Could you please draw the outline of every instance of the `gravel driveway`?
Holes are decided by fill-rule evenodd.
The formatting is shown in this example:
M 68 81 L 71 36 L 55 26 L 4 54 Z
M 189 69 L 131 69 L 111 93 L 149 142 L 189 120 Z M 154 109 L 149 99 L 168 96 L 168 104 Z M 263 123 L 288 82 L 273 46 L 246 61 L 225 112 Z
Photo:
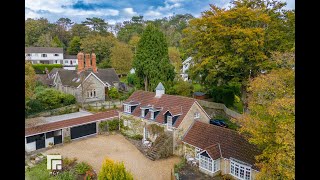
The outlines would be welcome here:
M 99 172 L 102 162 L 105 157 L 108 157 L 113 160 L 118 161 L 123 161 L 127 170 L 131 171 L 135 179 L 142 180 L 170 180 L 171 171 L 173 171 L 174 164 L 180 161 L 179 157 L 174 157 L 167 159 L 152 161 L 147 158 L 133 145 L 128 141 L 120 134 L 106 136 L 99 135 L 78 140 L 73 141 L 69 144 L 67 144 L 47 150 L 43 153 L 47 154 L 56 153 L 60 153 L 64 157 L 70 157 L 68 158 L 76 157 L 80 163 L 80 161 L 85 161 L 92 165 L 95 171 Z

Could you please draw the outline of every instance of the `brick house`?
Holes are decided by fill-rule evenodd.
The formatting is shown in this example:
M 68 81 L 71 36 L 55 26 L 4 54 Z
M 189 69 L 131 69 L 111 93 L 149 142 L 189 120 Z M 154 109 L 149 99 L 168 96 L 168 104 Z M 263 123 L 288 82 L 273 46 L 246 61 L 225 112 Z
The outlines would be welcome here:
M 260 170 L 255 165 L 255 156 L 261 153 L 257 148 L 257 147 L 251 144 L 242 136 L 236 131 L 229 129 L 197 121 L 196 120 L 183 138 L 184 148 L 185 157 L 192 157 L 196 159 L 199 165 L 199 170 L 209 175 L 214 176 L 220 173 L 223 175 L 228 173 L 237 179 L 244 180 L 250 180 L 255 179 L 256 173 Z
M 89 102 L 104 101 L 109 89 L 113 87 L 119 88 L 118 87 L 120 81 L 118 76 L 113 68 L 97 69 L 96 64 L 96 57 L 94 53 L 90 54 L 86 54 L 84 63 L 84 54 L 81 52 L 77 54 L 78 60 L 78 70 L 54 69 L 56 72 L 55 74 L 49 73 L 48 76 L 48 81 L 52 81 L 51 85 L 62 92 L 74 95 L 76 98 L 77 102 Z
M 174 95 L 169 95 L 165 94 L 165 89 L 161 83 L 159 83 L 155 90 L 157 92 L 151 92 L 143 91 L 139 90 L 134 92 L 123 104 L 123 109 L 120 113 L 120 117 L 123 119 L 125 126 L 130 126 L 135 129 L 136 133 L 143 135 L 143 140 L 150 139 L 153 143 L 158 136 L 148 130 L 147 126 L 151 124 L 155 124 L 164 128 L 165 132 L 171 134 L 173 139 L 173 153 L 177 155 L 183 155 L 182 146 L 182 138 L 191 125 L 196 120 L 206 123 L 210 123 L 209 122 L 210 117 L 203 109 L 196 100 L 192 98 Z M 138 122 L 138 124 L 133 127 L 132 123 Z

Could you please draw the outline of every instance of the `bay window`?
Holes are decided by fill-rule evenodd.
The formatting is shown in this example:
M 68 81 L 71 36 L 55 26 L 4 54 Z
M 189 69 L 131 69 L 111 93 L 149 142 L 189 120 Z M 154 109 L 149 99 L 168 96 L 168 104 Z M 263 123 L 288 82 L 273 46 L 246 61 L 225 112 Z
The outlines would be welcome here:
M 208 157 L 201 155 L 200 156 L 200 162 L 199 164 L 200 168 L 201 168 L 210 172 L 213 173 L 219 170 L 220 170 L 220 163 L 219 159 L 215 160 L 213 160 L 209 157 Z
M 231 160 L 230 165 L 230 174 L 240 179 L 241 180 L 250 180 L 251 178 L 251 168 L 245 165 L 239 163 L 235 161 Z

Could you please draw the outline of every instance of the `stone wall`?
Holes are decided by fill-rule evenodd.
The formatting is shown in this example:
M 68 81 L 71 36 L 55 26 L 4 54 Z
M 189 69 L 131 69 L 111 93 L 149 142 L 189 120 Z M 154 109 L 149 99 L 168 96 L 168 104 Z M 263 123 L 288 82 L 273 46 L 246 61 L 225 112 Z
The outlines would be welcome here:
M 41 117 L 45 117 L 59 115 L 66 114 L 70 113 L 79 112 L 79 108 L 76 104 L 72 104 L 72 105 L 65 106 L 60 108 L 50 110 L 38 113 L 31 115 L 28 116 L 28 118 Z
M 226 115 L 232 118 L 238 119 L 242 117 L 242 115 L 241 114 L 229 109 L 230 108 L 227 108 L 224 104 L 212 102 L 201 100 L 197 100 L 202 107 L 203 107 L 219 110 L 223 110 Z

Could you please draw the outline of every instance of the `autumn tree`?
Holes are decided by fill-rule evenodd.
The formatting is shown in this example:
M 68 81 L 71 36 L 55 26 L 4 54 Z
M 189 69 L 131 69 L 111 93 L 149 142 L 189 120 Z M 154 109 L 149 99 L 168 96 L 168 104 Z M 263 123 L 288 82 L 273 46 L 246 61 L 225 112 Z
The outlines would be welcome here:
M 240 132 L 249 138 L 249 142 L 250 142 L 258 146 L 262 150 L 262 154 L 257 157 L 257 165 L 261 168 L 257 178 L 262 179 L 295 179 L 295 89 L 294 72 L 291 68 L 287 69 L 281 69 L 273 70 L 268 74 L 264 75 L 260 75 L 253 80 L 249 85 L 248 90 L 250 94 L 248 101 L 249 113 L 244 113 L 244 118 L 240 120 L 241 127 Z
M 179 49 L 175 47 L 169 47 L 168 50 L 169 59 L 172 65 L 174 65 L 175 69 L 176 72 L 179 73 L 182 66 L 182 61 L 180 55 Z
M 132 51 L 129 45 L 126 44 L 121 42 L 117 42 L 114 47 L 111 48 L 111 52 L 110 57 L 112 67 L 116 69 L 117 74 L 125 74 L 129 72 L 132 67 L 133 55 Z
M 68 53 L 71 54 L 75 55 L 79 52 L 81 48 L 80 49 L 81 45 L 81 44 L 80 40 L 81 41 L 79 36 L 74 36 L 72 40 L 70 42 L 69 46 L 67 50 Z
M 202 17 L 190 20 L 190 26 L 184 30 L 185 37 L 182 41 L 187 53 L 193 57 L 194 65 L 190 69 L 190 75 L 192 79 L 197 80 L 208 86 L 218 86 L 231 83 L 240 83 L 242 91 L 242 100 L 246 106 L 246 99 L 247 95 L 246 88 L 250 78 L 256 77 L 261 71 L 262 65 L 267 59 L 264 47 L 264 41 L 265 35 L 264 28 L 266 24 L 270 22 L 270 18 L 266 13 L 259 9 L 252 9 L 245 7 L 239 7 L 226 10 L 210 5 L 211 9 L 202 13 Z
M 128 43 L 131 47 L 133 52 L 136 53 L 136 49 L 138 45 L 140 38 L 141 37 L 137 35 L 133 35 Z
M 80 44 L 81 42 L 81 48 L 84 52 L 88 52 L 89 53 L 93 52 L 96 54 L 97 60 L 97 64 L 98 64 L 104 60 L 110 65 L 110 61 L 111 47 L 113 47 L 116 41 L 116 38 L 111 35 L 105 36 L 104 36 L 97 34 L 91 34 L 85 38 L 81 39 Z
M 100 171 L 98 175 L 98 179 L 101 180 L 114 180 L 118 179 L 125 180 L 133 180 L 133 177 L 131 173 L 127 171 L 123 163 L 124 162 L 114 162 L 113 160 L 106 158 L 105 158 L 102 164 L 101 170 Z
M 169 81 L 173 81 L 175 73 L 174 72 L 174 67 L 170 63 L 168 55 L 168 48 L 164 34 L 157 28 L 153 25 L 149 24 L 144 31 L 138 44 L 137 51 L 133 62 L 133 66 L 135 69 L 135 73 L 139 79 L 143 81 L 146 91 L 153 91 L 159 82 L 166 84 Z

